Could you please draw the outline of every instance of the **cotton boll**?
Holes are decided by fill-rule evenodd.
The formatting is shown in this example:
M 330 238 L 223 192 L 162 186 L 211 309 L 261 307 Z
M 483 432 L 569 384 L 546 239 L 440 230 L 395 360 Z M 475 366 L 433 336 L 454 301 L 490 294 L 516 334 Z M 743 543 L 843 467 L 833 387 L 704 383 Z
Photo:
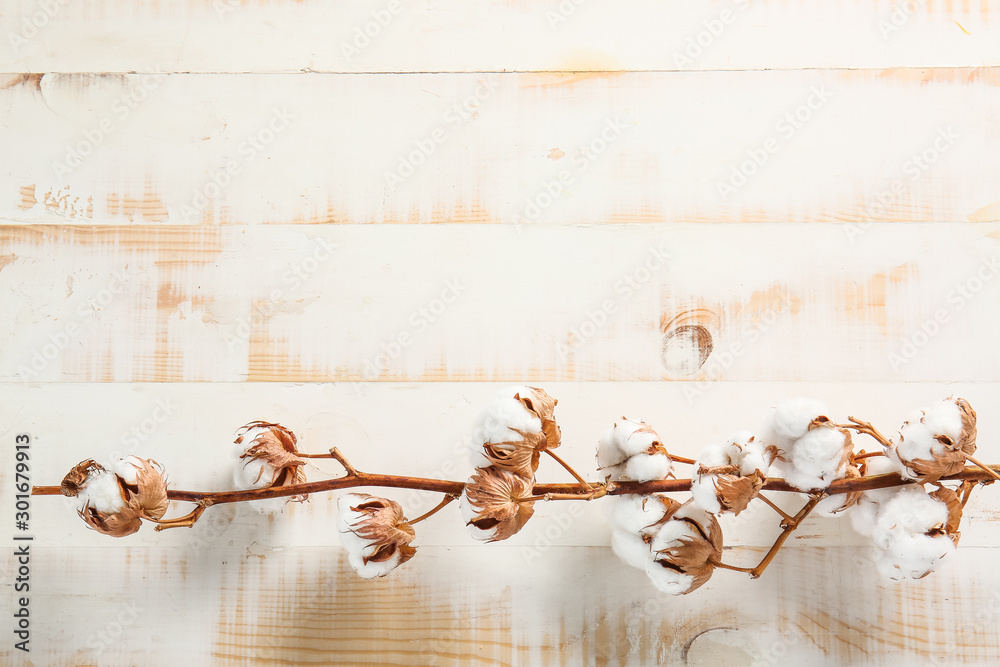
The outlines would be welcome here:
M 740 475 L 750 475 L 758 470 L 762 476 L 767 477 L 774 459 L 775 453 L 774 449 L 761 440 L 751 435 L 749 440 L 740 444 L 743 456 L 740 465 Z
M 792 443 L 805 435 L 813 421 L 828 414 L 828 410 L 824 404 L 816 400 L 804 398 L 794 398 L 781 401 L 771 414 L 768 425 L 771 432 L 774 436 L 775 443 L 781 450 L 786 451 Z
M 90 476 L 84 488 L 77 496 L 79 511 L 83 511 L 88 506 L 103 514 L 115 514 L 126 506 L 116 474 L 110 471 L 103 471 Z
M 876 563 L 878 571 L 885 577 L 893 580 L 912 579 L 921 579 L 939 566 L 943 558 L 955 550 L 955 544 L 946 536 L 930 536 L 919 534 L 900 533 L 894 536 L 886 549 L 876 549 Z
M 534 433 L 542 431 L 542 423 L 537 415 L 525 407 L 523 403 L 513 396 L 518 395 L 529 395 L 533 392 L 530 387 L 520 386 L 502 389 L 494 397 L 479 413 L 474 424 L 473 436 L 469 442 L 471 461 L 475 467 L 486 467 L 491 463 L 483 454 L 482 448 L 484 443 L 499 443 L 523 440 L 522 436 L 517 432 Z
M 694 577 L 688 574 L 684 574 L 672 569 L 663 567 L 651 559 L 646 561 L 645 566 L 646 573 L 656 588 L 662 592 L 672 595 L 682 595 L 688 592 L 691 588 L 694 581 Z
M 909 478 L 915 479 L 921 476 L 906 466 L 906 461 L 911 462 L 919 460 L 928 461 L 934 461 L 934 452 L 943 449 L 942 444 L 936 439 L 933 431 L 925 423 L 918 421 L 914 422 L 908 421 L 892 439 L 893 448 L 892 455 L 900 466 L 900 472 Z
M 672 466 L 670 458 L 663 453 L 649 454 L 642 453 L 631 456 L 623 466 L 622 475 L 629 480 L 643 482 L 666 479 L 670 474 Z
M 659 436 L 647 425 L 642 422 L 625 419 L 615 428 L 619 448 L 625 455 L 631 457 L 647 451 L 655 445 L 660 444 Z
M 612 480 L 649 481 L 667 478 L 671 471 L 672 463 L 657 434 L 647 424 L 623 418 L 604 434 L 599 440 L 597 456 L 598 465 L 604 475 Z
M 625 563 L 640 570 L 644 570 L 648 561 L 652 559 L 652 553 L 649 545 L 639 534 L 617 529 L 613 529 L 611 539 L 612 551 Z
M 888 549 L 895 535 L 902 533 L 924 534 L 936 526 L 945 524 L 949 518 L 947 506 L 943 503 L 936 501 L 921 488 L 902 487 L 895 496 L 880 506 L 876 528 L 873 534 L 873 539 L 877 547 Z
M 668 510 L 669 499 L 665 500 L 653 495 L 630 494 L 617 497 L 611 519 L 616 529 L 624 530 L 630 533 L 637 534 L 656 523 L 662 520 Z
M 794 442 L 789 457 L 786 480 L 795 487 L 805 491 L 809 491 L 824 488 L 841 475 L 846 467 L 845 449 L 847 445 L 847 437 L 841 429 L 826 427 L 818 427 L 810 430 Z

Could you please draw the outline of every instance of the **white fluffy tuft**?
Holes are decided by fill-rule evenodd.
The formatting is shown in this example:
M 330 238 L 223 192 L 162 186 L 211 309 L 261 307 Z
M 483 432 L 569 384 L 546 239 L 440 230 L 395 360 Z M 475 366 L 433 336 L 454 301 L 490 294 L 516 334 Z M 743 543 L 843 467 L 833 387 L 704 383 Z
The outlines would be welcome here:
M 522 440 L 522 436 L 517 432 L 534 433 L 541 431 L 542 425 L 537 415 L 529 410 L 513 396 L 518 395 L 531 395 L 531 388 L 524 386 L 507 387 L 498 392 L 494 397 L 479 413 L 474 423 L 473 436 L 469 441 L 470 459 L 475 468 L 488 467 L 490 463 L 483 453 L 483 445 L 487 443 L 498 443 Z
M 828 411 L 825 405 L 817 400 L 805 398 L 785 399 L 769 414 L 768 429 L 773 437 L 769 438 L 781 451 L 786 451 L 794 441 L 804 436 L 808 430 L 810 423 L 818 417 L 828 415 Z
M 126 506 L 116 474 L 108 470 L 91 475 L 83 489 L 77 496 L 78 510 L 82 511 L 88 506 L 103 514 L 114 514 Z
M 944 557 L 954 551 L 955 546 L 951 539 L 944 535 L 928 536 L 927 532 L 947 521 L 948 513 L 946 504 L 936 500 L 920 488 L 902 487 L 888 501 L 877 505 L 875 525 L 871 535 L 875 545 L 876 564 L 881 574 L 891 579 L 914 579 L 921 578 L 936 568 Z

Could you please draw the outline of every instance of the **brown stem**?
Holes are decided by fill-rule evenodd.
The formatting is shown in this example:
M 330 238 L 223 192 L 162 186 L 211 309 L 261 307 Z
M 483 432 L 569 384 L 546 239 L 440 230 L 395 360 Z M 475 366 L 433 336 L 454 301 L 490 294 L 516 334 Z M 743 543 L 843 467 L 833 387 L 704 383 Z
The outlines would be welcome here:
M 715 559 L 711 559 L 710 562 L 716 567 L 739 572 L 744 573 L 753 574 L 754 570 L 753 568 L 748 568 L 730 565 L 723 562 Z
M 964 509 L 972 494 L 973 489 L 976 485 L 976 482 L 970 481 L 964 481 L 959 489 L 962 493 L 961 502 L 961 507 Z
M 890 448 L 892 446 L 890 441 L 883 435 L 869 422 L 862 421 L 851 416 L 847 418 L 853 423 L 839 426 L 846 428 L 853 429 L 862 434 L 866 434 L 872 437 L 886 448 Z
M 188 527 L 192 527 L 208 507 L 214 504 L 210 501 L 203 501 L 198 503 L 194 510 L 186 515 L 172 519 L 166 520 L 152 520 L 157 524 L 154 531 L 160 531 L 171 528 Z
M 784 521 L 782 526 L 783 530 L 767 553 L 759 564 L 752 571 L 750 576 L 754 579 L 759 578 L 769 565 L 785 542 L 820 501 L 822 497 L 812 497 L 791 520 Z
M 862 453 L 857 454 L 853 456 L 854 460 L 860 460 L 875 457 L 883 457 L 887 455 L 883 452 L 866 452 L 862 451 Z
M 338 448 L 334 447 L 330 451 L 331 458 L 335 459 L 344 467 L 348 477 L 356 477 L 361 475 L 340 451 Z
M 424 520 L 435 514 L 446 506 L 451 502 L 455 500 L 457 497 L 448 493 L 437 506 L 415 519 L 408 522 L 411 526 Z
M 711 561 L 713 565 L 727 569 L 750 574 L 753 579 L 759 578 L 769 565 L 785 542 L 820 501 L 823 496 L 814 496 L 806 503 L 795 516 L 789 517 L 782 521 L 782 532 L 757 566 L 753 568 L 747 568 L 729 565 L 715 559 Z
M 541 501 L 564 500 L 590 500 L 604 496 L 609 493 L 607 486 L 602 485 L 596 488 L 591 487 L 589 491 L 584 493 L 558 493 L 550 492 L 531 496 L 523 499 L 526 501 Z M 539 489 L 536 485 L 535 490 Z
M 286 486 L 236 491 L 214 492 L 187 491 L 167 489 L 168 500 L 198 502 L 204 500 L 220 504 L 308 494 L 358 487 L 400 488 L 436 492 L 460 496 L 464 488 L 465 482 L 414 477 L 361 473 L 350 467 L 347 476 Z M 618 495 L 687 492 L 691 487 L 691 479 L 677 479 L 646 482 L 614 482 L 609 488 L 598 482 L 590 484 L 601 495 Z M 895 473 L 838 480 L 824 490 L 829 495 L 842 494 L 915 484 L 916 480 L 906 479 Z M 585 500 L 591 492 L 581 494 L 579 483 L 535 484 L 533 494 L 566 494 L 577 500 Z M 992 481 L 1000 465 L 988 466 L 990 473 L 975 467 L 967 467 L 962 472 L 942 478 L 940 481 Z M 798 493 L 803 491 L 778 478 L 769 478 L 762 490 Z M 62 495 L 60 486 L 36 486 L 32 490 L 33 496 Z
M 569 464 L 550 449 L 546 449 L 545 452 L 549 455 L 572 475 L 582 486 L 586 491 L 590 491 L 592 488 L 590 484 L 572 468 Z
M 991 475 L 995 479 L 1000 480 L 1000 474 L 990 468 L 990 467 L 968 454 L 965 454 L 965 458 L 970 462 L 974 464 Z
M 331 453 L 319 454 L 310 454 L 298 452 L 294 455 L 300 458 L 311 459 L 332 459 L 334 458 Z
M 696 464 L 696 460 L 691 459 L 673 454 L 667 454 L 672 461 L 685 464 L 692 465 Z
M 784 520 L 789 521 L 793 519 L 793 517 L 785 512 L 779 507 L 777 505 L 761 494 L 757 494 L 757 498 L 761 500 L 782 517 Z

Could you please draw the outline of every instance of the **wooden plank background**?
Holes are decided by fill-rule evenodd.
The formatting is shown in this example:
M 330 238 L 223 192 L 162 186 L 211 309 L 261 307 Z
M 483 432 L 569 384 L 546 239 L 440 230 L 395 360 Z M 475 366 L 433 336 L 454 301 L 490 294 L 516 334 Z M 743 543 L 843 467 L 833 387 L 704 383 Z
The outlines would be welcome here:
M 980 455 L 998 463 L 1000 232 L 1000 53 L 997 2 L 547 2 L 359 2 L 48 3 L 31 0 L 0 7 L 0 143 L 0 375 L 0 507 L 12 519 L 14 435 L 32 435 L 32 482 L 53 485 L 80 459 L 133 453 L 163 462 L 175 489 L 225 488 L 234 429 L 255 418 L 274 419 L 294 429 L 310 452 L 338 446 L 363 470 L 463 480 L 471 471 L 464 448 L 477 410 L 502 386 L 530 381 L 558 397 L 564 457 L 593 479 L 595 439 L 622 414 L 647 419 L 676 454 L 690 456 L 736 429 L 758 427 L 767 409 L 786 396 L 810 395 L 890 431 L 914 408 L 955 392 L 969 398 L 980 413 Z M 943 569 L 916 583 L 882 583 L 847 520 L 809 519 L 759 582 L 725 571 L 690 597 L 667 598 L 614 558 L 600 502 L 541 506 L 524 530 L 508 542 L 485 546 L 469 539 L 453 507 L 419 527 L 419 555 L 386 579 L 365 583 L 349 570 L 335 530 L 336 494 L 323 494 L 272 519 L 247 506 L 212 509 L 192 530 L 140 533 L 118 542 L 88 531 L 59 497 L 32 500 L 32 653 L 15 652 L 9 630 L 14 590 L 2 596 L 2 663 L 78 665 L 396 664 L 443 665 L 995 665 L 1000 659 L 1000 527 L 996 489 L 986 488 L 968 506 L 960 549 Z M 753 563 L 778 530 L 771 512 L 755 508 L 724 523 L 728 560 Z M 0 523 L 2 583 L 11 587 L 16 571 L 10 520 Z M 713 349 L 694 350 L 670 333 L 688 322 L 705 327 Z M 432 493 L 388 492 L 414 517 L 437 503 Z M 567 474 L 548 462 L 539 478 L 566 482 Z M 310 480 L 338 470 L 323 462 L 310 467 Z

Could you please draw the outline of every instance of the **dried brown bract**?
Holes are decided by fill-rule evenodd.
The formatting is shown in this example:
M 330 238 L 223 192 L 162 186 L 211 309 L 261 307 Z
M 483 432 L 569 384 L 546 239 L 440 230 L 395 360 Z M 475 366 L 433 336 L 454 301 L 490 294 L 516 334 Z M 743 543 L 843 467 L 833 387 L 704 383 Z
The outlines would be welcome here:
M 689 501 L 675 511 L 661 527 L 651 543 L 653 558 L 647 565 L 647 574 L 659 589 L 672 594 L 684 594 L 692 592 L 707 582 L 714 572 L 715 564 L 721 560 L 723 537 L 721 528 L 713 515 L 695 506 Z
M 239 455 L 243 468 L 242 480 L 238 470 L 237 482 L 252 488 L 261 488 L 292 485 L 304 483 L 306 479 L 304 468 L 307 461 L 297 455 L 296 438 L 293 432 L 279 424 L 262 421 L 254 421 L 241 428 L 235 443 L 243 448 L 243 453 Z M 307 494 L 291 496 L 289 500 L 299 502 L 306 500 Z M 259 465 L 249 467 L 253 462 Z
M 533 501 L 529 500 L 532 492 L 533 481 L 501 467 L 478 468 L 466 484 L 460 503 L 463 515 L 467 525 L 475 538 L 492 542 L 506 539 L 517 533 L 533 514 Z
M 411 544 L 415 537 L 415 531 L 407 520 L 399 503 L 385 498 L 362 494 L 348 494 L 341 497 L 338 503 L 339 509 L 337 523 L 343 544 L 348 551 L 348 560 L 357 573 L 365 579 L 384 576 L 413 557 L 417 551 Z
M 544 444 L 538 444 L 541 450 L 554 448 L 558 447 L 561 441 L 561 431 L 554 418 L 554 409 L 558 401 L 542 389 L 534 387 L 529 387 L 530 394 L 516 393 L 515 398 L 523 404 L 527 410 L 534 413 L 541 421 L 544 438 Z
M 143 519 L 157 521 L 163 517 L 169 504 L 167 496 L 166 481 L 162 468 L 154 461 L 129 456 L 114 463 L 109 470 L 91 460 L 82 461 L 66 475 L 61 486 L 62 493 L 79 498 L 78 513 L 88 525 L 102 533 L 117 537 L 125 536 L 137 532 Z
M 955 491 L 945 487 L 939 487 L 928 495 L 936 500 L 945 504 L 948 510 L 948 517 L 945 523 L 937 525 L 928 532 L 928 536 L 947 535 L 957 547 L 961 534 L 959 529 L 963 513 L 961 499 Z

